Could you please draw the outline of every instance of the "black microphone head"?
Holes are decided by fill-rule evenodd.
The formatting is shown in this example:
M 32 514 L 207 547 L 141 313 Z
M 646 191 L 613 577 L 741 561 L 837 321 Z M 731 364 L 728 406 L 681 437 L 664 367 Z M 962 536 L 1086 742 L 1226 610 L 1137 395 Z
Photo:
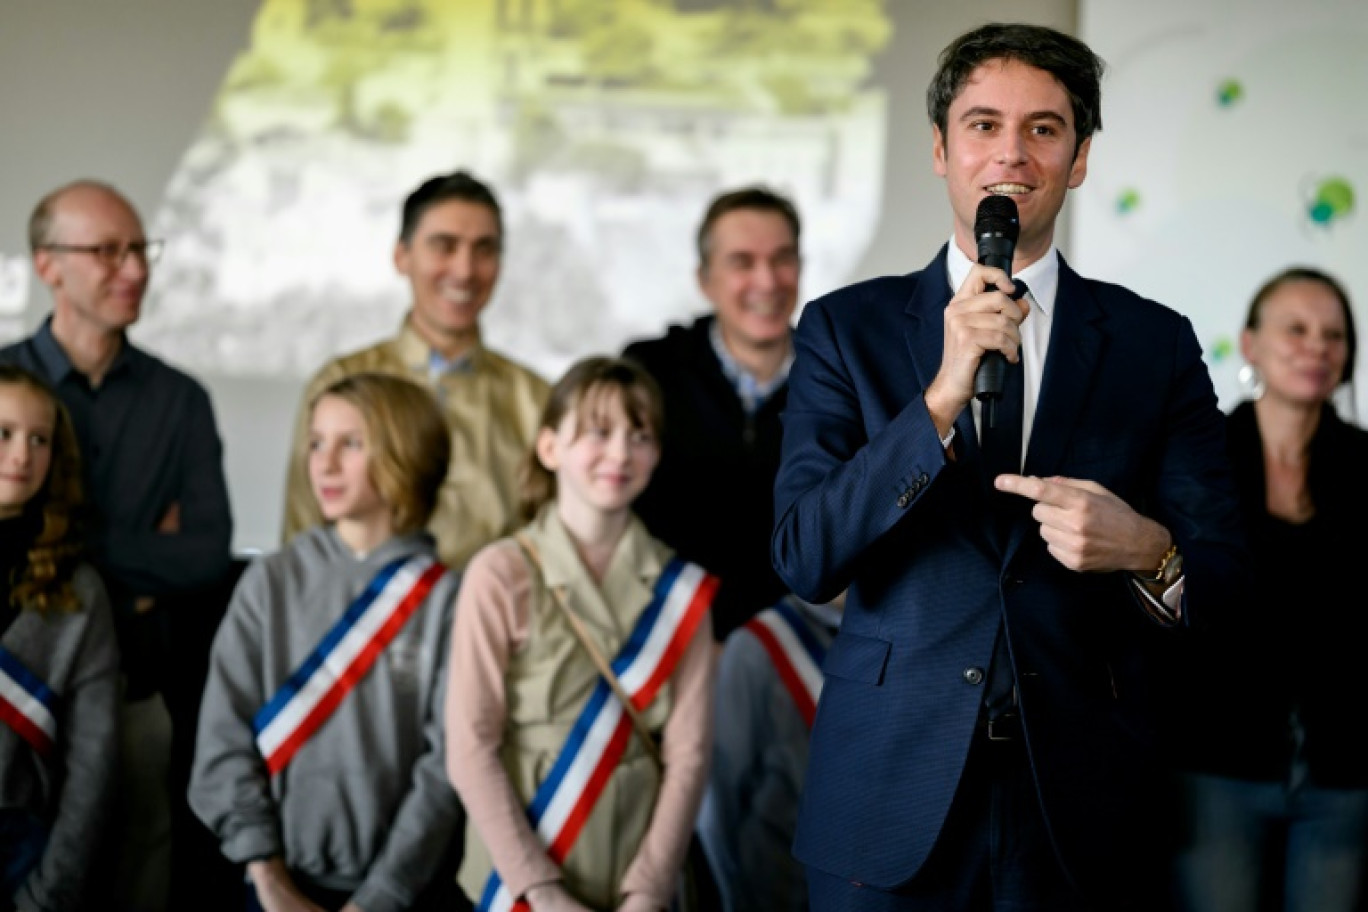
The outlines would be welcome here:
M 1002 237 L 1014 243 L 1018 238 L 1020 229 L 1018 208 L 1014 200 L 1009 196 L 990 194 L 979 202 L 976 212 L 974 230 L 976 239 L 988 236 Z

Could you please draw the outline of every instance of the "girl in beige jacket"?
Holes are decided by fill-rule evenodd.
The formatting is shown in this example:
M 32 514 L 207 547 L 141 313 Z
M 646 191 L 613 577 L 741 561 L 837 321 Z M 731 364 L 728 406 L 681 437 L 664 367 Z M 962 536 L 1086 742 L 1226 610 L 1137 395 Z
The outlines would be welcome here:
M 467 810 L 469 824 L 460 884 L 481 909 L 664 911 L 676 893 L 703 787 L 711 744 L 712 652 L 707 606 L 718 581 L 650 536 L 630 509 L 658 461 L 662 414 L 659 392 L 649 375 L 629 361 L 591 357 L 573 365 L 553 390 L 525 470 L 524 512 L 531 522 L 519 533 L 486 546 L 468 565 L 457 604 L 446 706 L 448 773 Z M 599 672 L 593 652 L 612 665 L 614 682 Z M 615 687 L 638 712 L 634 722 Z

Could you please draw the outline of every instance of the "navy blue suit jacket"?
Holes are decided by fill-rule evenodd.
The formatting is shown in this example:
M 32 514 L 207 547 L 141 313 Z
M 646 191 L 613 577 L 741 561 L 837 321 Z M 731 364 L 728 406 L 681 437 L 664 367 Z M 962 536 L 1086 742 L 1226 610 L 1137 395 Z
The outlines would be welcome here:
M 944 248 L 923 272 L 859 283 L 809 303 L 799 321 L 785 422 L 771 554 L 777 571 L 799 596 L 818 603 L 849 589 L 841 630 L 827 655 L 795 850 L 801 861 L 838 876 L 885 889 L 906 882 L 922 868 L 946 819 L 975 729 L 985 685 L 970 670 L 988 668 L 1000 619 L 1006 624 L 1034 775 L 1061 862 L 1086 895 L 1114 895 L 1136 882 L 1156 882 L 1165 771 L 1155 758 L 1151 649 L 1183 630 L 1161 628 L 1147 618 L 1120 572 L 1082 574 L 1067 569 L 1049 555 L 1028 510 L 1021 510 L 1002 545 L 989 510 L 972 414 L 967 407 L 956 421 L 955 461 L 948 461 L 921 396 L 942 363 L 944 309 L 951 297 Z M 1216 611 L 1246 572 L 1236 502 L 1225 451 L 1223 418 L 1191 324 L 1182 315 L 1117 286 L 1083 279 L 1062 261 L 1052 332 L 1024 473 L 1094 480 L 1170 529 L 1186 560 L 1185 625 Z

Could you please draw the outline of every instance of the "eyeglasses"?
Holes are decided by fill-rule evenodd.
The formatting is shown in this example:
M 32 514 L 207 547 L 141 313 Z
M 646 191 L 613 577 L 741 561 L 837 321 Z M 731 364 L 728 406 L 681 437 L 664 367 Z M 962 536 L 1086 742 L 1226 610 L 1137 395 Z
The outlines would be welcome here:
M 151 266 L 157 262 L 163 250 L 164 242 L 159 240 L 126 243 L 112 242 L 95 245 L 78 245 L 57 243 L 43 244 L 40 248 L 61 252 L 72 252 L 85 253 L 93 256 L 106 268 L 119 269 L 131 253 L 146 265 Z

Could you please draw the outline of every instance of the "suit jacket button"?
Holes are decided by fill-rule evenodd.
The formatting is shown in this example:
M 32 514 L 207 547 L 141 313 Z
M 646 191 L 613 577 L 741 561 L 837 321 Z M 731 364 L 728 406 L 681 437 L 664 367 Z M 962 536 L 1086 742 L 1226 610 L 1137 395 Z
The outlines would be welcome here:
M 897 506 L 900 508 L 906 508 L 909 504 L 911 500 L 909 493 L 905 492 L 897 498 Z
M 985 677 L 985 671 L 978 667 L 968 667 L 963 672 L 963 679 L 968 683 L 972 685 L 978 685 L 982 683 Z

